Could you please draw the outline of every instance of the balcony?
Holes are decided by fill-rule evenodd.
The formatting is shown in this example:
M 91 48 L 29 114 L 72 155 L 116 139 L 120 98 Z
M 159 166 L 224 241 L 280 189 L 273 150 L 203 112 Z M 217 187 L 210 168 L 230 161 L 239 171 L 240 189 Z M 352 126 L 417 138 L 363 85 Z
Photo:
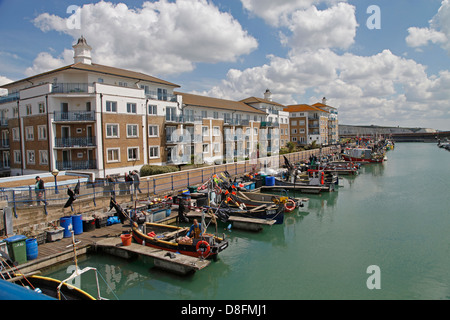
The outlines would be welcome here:
M 96 160 L 86 160 L 82 161 L 58 161 L 56 162 L 56 166 L 58 170 L 82 170 L 97 169 Z
M 54 121 L 57 122 L 95 122 L 95 112 L 93 111 L 80 111 L 78 112 L 54 112 Z
M 279 127 L 279 123 L 277 122 L 261 122 L 261 128 L 268 127 Z
M 5 96 L 0 96 L 0 104 L 10 102 L 16 101 L 20 99 L 20 95 L 19 92 L 15 92 L 17 93 L 11 93 Z
M 93 93 L 94 91 L 94 87 L 89 85 L 88 83 L 57 83 L 52 85 L 52 93 L 63 93 L 67 94 L 74 93 Z
M 147 98 L 154 100 L 165 101 L 173 102 L 177 102 L 177 95 L 170 94 L 166 93 L 162 93 L 162 94 L 155 91 L 148 91 L 145 93 Z
M 55 138 L 55 148 L 76 148 L 91 147 L 95 147 L 96 145 L 96 141 L 95 137 L 83 137 L 81 138 Z

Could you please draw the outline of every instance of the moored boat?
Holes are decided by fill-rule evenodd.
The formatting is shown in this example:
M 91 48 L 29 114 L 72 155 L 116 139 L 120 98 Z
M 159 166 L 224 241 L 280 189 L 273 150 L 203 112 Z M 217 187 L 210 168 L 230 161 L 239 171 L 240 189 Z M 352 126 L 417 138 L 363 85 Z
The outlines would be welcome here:
M 139 244 L 171 252 L 178 253 L 190 256 L 202 258 L 215 258 L 219 253 L 227 248 L 229 244 L 227 240 L 207 233 L 203 233 L 200 238 L 195 239 L 187 237 L 187 235 L 189 228 L 153 223 L 144 223 L 141 227 L 136 223 L 132 221 L 132 231 L 133 239 Z

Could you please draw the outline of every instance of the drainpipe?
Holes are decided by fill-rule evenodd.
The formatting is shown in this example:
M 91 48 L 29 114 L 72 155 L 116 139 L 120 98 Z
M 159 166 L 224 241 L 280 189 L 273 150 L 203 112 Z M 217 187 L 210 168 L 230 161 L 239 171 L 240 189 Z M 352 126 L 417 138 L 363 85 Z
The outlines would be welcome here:
M 49 114 L 48 107 L 48 95 L 45 96 L 46 102 L 46 106 L 47 124 L 47 131 L 48 149 L 48 158 L 49 164 L 48 164 L 50 173 L 52 171 L 53 157 L 53 150 L 51 149 L 50 136 Z M 56 169 L 56 165 L 55 163 L 55 167 Z
M 100 129 L 101 135 L 102 147 L 103 167 L 104 179 L 106 176 L 106 167 L 105 169 L 106 163 L 105 157 L 104 134 L 103 130 L 104 125 L 103 120 L 103 95 L 104 94 L 100 93 L 100 125 L 101 131 Z

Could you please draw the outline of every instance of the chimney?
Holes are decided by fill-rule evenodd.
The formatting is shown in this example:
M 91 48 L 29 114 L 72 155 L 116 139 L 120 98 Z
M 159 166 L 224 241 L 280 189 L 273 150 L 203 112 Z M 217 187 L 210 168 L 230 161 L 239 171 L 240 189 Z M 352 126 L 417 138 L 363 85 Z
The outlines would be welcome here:
M 74 53 L 74 63 L 80 63 L 92 65 L 91 51 L 93 49 L 88 45 L 86 40 L 82 35 L 78 40 L 77 44 L 73 45 Z
M 322 104 L 326 105 L 327 105 L 326 102 L 327 104 L 327 100 L 326 97 L 323 97 L 322 102 Z
M 264 94 L 264 99 L 270 101 L 272 101 L 272 94 L 269 89 L 267 89 Z

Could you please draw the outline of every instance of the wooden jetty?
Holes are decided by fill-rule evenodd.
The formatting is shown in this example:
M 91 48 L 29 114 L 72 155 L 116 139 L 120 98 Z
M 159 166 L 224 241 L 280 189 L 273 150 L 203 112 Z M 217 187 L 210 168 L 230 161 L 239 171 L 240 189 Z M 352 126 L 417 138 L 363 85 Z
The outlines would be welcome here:
M 234 228 L 243 230 L 252 231 L 258 232 L 263 230 L 263 226 L 271 226 L 275 224 L 276 220 L 269 220 L 254 218 L 250 218 L 234 216 L 229 216 L 228 221 L 232 224 Z M 203 216 L 200 212 L 192 211 L 186 214 L 188 220 L 199 219 Z M 205 220 L 209 221 L 211 218 L 207 215 L 205 215 Z
M 110 238 L 99 241 L 95 245 L 96 251 L 101 251 L 116 256 L 127 259 L 138 257 L 148 257 L 153 259 L 154 266 L 161 269 L 182 275 L 184 275 L 198 271 L 208 266 L 211 262 L 210 260 L 202 259 L 180 254 L 174 253 L 167 251 L 133 243 L 128 246 L 123 246 L 122 242 L 120 238 Z

